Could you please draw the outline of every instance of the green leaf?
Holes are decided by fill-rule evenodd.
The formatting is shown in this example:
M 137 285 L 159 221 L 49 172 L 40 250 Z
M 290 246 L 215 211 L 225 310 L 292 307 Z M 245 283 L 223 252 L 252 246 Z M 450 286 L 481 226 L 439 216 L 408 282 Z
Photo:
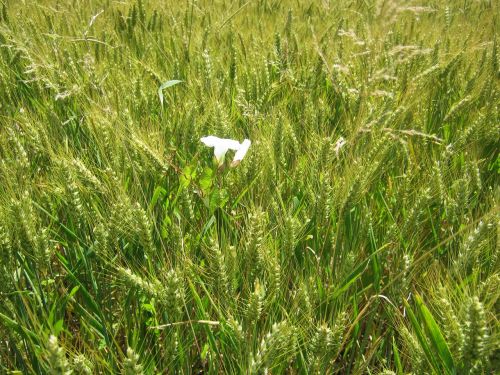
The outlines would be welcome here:
M 80 287 L 81 286 L 76 285 L 78 286 L 73 287 L 68 296 L 68 298 L 70 298 L 74 296 L 78 291 Z
M 420 325 L 413 311 L 406 300 L 402 299 L 411 324 L 417 336 L 418 341 L 420 345 L 424 352 L 425 356 L 427 360 L 431 365 L 437 373 L 441 373 L 441 370 L 429 346 L 426 338 L 423 333 Z
M 211 212 L 215 211 L 215 209 L 219 208 L 223 208 L 228 201 L 229 199 L 229 195 L 226 189 L 222 188 L 223 189 L 215 189 L 210 196 L 209 204 L 209 208 Z
M 98 305 L 92 296 L 70 269 L 65 259 L 62 255 L 58 253 L 57 256 L 59 259 L 61 264 L 65 269 L 68 274 L 68 277 L 75 282 L 81 291 L 81 294 L 85 302 L 87 307 L 89 307 L 92 312 L 101 318 L 102 315 Z
M 207 167 L 206 166 L 203 171 L 201 176 L 199 182 L 200 187 L 205 194 L 207 194 L 213 185 L 214 173 L 214 172 L 211 168 Z
M 169 235 L 169 227 L 171 226 L 172 222 L 171 218 L 167 215 L 169 214 L 165 214 L 164 218 L 162 222 L 161 229 L 161 234 L 162 238 L 167 238 Z
M 61 319 L 56 322 L 53 327 L 53 331 L 55 336 L 58 336 L 59 334 L 63 329 L 63 327 L 64 321 Z
M 394 356 L 394 360 L 397 372 L 397 375 L 402 375 L 404 374 L 402 364 L 400 358 L 399 351 L 396 344 L 394 337 L 392 339 L 392 344 Z
M 205 343 L 202 349 L 201 355 L 200 355 L 202 360 L 205 361 L 206 358 L 209 351 L 210 345 L 209 347 L 209 343 Z
M 367 262 L 363 262 L 349 275 L 348 275 L 339 288 L 335 290 L 335 291 L 332 296 L 332 298 L 336 298 L 339 296 L 349 288 L 362 274 L 366 268 L 367 266 Z
M 80 294 L 85 306 L 95 315 L 93 316 L 88 312 L 86 310 L 83 305 L 79 302 L 75 304 L 75 307 L 79 307 L 87 313 L 95 322 L 93 325 L 106 340 L 109 341 L 109 337 L 106 328 L 104 324 L 104 320 L 102 312 L 94 298 L 71 270 L 67 261 L 61 253 L 57 253 L 57 258 L 59 259 L 60 263 L 66 271 L 68 276 L 79 288 Z M 94 316 L 99 317 L 95 320 Z
M 430 338 L 431 343 L 445 367 L 448 373 L 452 374 L 456 373 L 455 365 L 451 353 L 444 337 L 438 325 L 430 312 L 423 302 L 422 298 L 418 294 L 415 297 L 420 314 L 422 317 L 426 328 Z
M 42 280 L 41 283 L 42 286 L 46 286 L 51 285 L 55 283 L 55 280 L 53 279 L 45 279 L 47 280 Z
M 159 87 L 158 92 L 158 94 L 162 108 L 163 106 L 164 98 L 163 94 L 163 90 L 169 87 L 171 87 L 180 83 L 184 81 L 178 80 L 170 80 L 165 82 Z
M 152 314 L 155 314 L 156 312 L 156 311 L 153 304 L 149 303 L 143 303 L 141 306 L 143 310 Z
M 216 220 L 215 216 L 213 214 L 203 227 L 201 232 L 200 239 L 202 239 L 212 226 L 215 224 Z
M 189 165 L 187 165 L 183 170 L 179 177 L 179 181 L 182 188 L 187 188 L 195 176 L 195 170 Z
M 373 251 L 371 257 L 371 263 L 373 274 L 373 285 L 376 292 L 378 292 L 380 289 L 381 271 L 381 267 L 379 258 L 376 251 Z M 376 244 L 375 236 L 372 229 L 370 227 L 369 234 L 372 245 L 374 249 L 377 247 Z
M 21 335 L 31 339 L 35 342 L 38 343 L 38 336 L 33 332 L 26 328 L 22 326 L 14 320 L 5 315 L 1 313 L 0 314 L 0 321 L 4 326 L 9 328 Z
M 154 208 L 158 201 L 159 200 L 164 198 L 167 194 L 167 193 L 166 189 L 160 186 L 156 186 L 152 197 L 150 203 L 149 207 L 150 209 Z

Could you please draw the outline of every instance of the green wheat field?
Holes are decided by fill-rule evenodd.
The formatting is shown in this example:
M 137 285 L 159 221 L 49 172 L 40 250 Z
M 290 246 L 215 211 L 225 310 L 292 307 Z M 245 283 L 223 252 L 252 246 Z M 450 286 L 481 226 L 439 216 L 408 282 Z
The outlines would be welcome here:
M 177 0 L 0 0 L 0 374 L 492 374 L 500 372 L 500 157 L 500 100 L 499 3 L 492 0 Z M 214 160 L 214 150 L 199 140 L 209 135 L 252 144 L 238 166 L 230 149 L 223 164 Z

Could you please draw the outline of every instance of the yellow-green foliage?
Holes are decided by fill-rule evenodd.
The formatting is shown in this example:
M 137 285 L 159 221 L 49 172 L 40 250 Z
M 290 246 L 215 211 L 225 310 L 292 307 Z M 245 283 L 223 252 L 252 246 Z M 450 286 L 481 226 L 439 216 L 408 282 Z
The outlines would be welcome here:
M 498 6 L 494 1 L 306 0 L 185 0 L 0 0 L 0 372 L 137 374 L 176 373 L 491 373 L 498 371 L 499 187 L 499 101 Z M 199 137 L 208 135 L 253 141 L 246 158 L 236 168 L 218 167 Z

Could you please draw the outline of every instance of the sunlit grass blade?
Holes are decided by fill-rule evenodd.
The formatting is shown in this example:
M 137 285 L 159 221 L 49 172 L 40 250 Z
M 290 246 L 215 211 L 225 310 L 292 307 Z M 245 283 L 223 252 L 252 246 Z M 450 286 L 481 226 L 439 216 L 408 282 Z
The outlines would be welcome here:
M 180 83 L 184 81 L 178 80 L 169 80 L 160 85 L 160 86 L 158 89 L 158 94 L 161 106 L 163 108 L 164 99 L 163 90 L 167 88 L 171 87 Z
M 424 333 L 415 314 L 406 300 L 403 300 L 405 306 L 406 312 L 410 321 L 412 327 L 417 337 L 419 343 L 421 347 L 425 354 L 427 360 L 432 367 L 436 373 L 441 373 L 442 369 L 439 364 L 432 350 L 428 343 L 427 338 Z
M 447 372 L 451 374 L 455 374 L 456 372 L 455 364 L 447 343 L 438 325 L 430 312 L 419 295 L 416 295 L 415 298 L 421 316 L 427 332 L 429 336 L 431 343 L 442 362 Z

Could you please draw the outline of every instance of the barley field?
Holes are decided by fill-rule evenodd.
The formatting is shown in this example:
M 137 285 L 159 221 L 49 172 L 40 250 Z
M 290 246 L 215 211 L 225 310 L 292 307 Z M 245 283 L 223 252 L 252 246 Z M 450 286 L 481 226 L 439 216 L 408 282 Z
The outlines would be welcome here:
M 499 3 L 491 0 L 213 0 L 0 0 L 0 374 L 492 374 L 500 372 L 499 300 L 500 292 L 500 112 Z M 212 136 L 235 140 L 223 161 Z

